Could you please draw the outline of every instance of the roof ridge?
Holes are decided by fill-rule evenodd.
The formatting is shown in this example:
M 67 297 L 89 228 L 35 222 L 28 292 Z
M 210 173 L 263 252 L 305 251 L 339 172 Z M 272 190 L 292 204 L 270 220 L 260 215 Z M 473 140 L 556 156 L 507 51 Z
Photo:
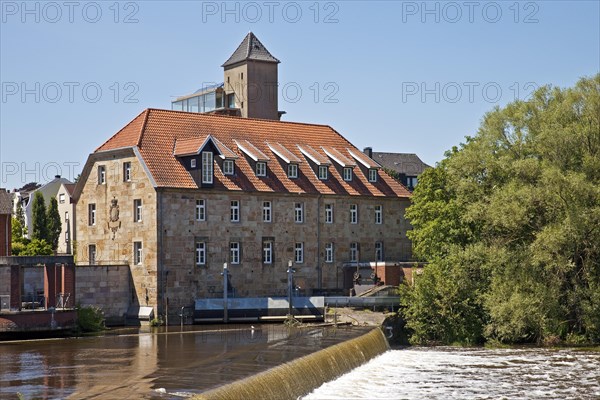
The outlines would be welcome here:
M 167 112 L 180 113 L 197 116 L 229 119 L 244 120 L 263 122 L 265 122 L 300 125 L 311 126 L 326 127 L 330 129 L 334 130 L 330 125 L 324 124 L 309 123 L 305 122 L 289 121 L 274 120 L 261 118 L 247 118 L 236 116 L 213 114 L 199 113 L 193 112 L 174 110 L 153 108 L 149 108 L 146 110 L 153 111 L 162 111 Z

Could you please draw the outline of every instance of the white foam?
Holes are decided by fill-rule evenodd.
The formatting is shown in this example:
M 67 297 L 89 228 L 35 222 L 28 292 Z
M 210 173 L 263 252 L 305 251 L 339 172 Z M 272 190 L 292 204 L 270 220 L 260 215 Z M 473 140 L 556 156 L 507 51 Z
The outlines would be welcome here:
M 565 350 L 527 349 L 470 349 L 440 347 L 436 348 L 414 348 L 388 351 L 368 363 L 333 381 L 326 383 L 308 395 L 304 399 L 453 399 L 516 399 L 541 398 L 564 399 L 596 399 L 600 391 L 600 353 Z

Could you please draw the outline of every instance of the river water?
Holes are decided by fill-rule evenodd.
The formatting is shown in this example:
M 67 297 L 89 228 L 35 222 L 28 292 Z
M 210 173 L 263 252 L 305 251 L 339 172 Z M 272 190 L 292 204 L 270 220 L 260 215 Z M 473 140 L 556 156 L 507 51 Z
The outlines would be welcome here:
M 341 399 L 347 400 L 356 399 L 458 399 L 561 399 L 600 399 L 600 352 L 581 351 L 569 349 L 552 350 L 535 348 L 521 349 L 483 349 L 439 347 L 434 348 L 414 348 L 388 351 L 364 365 L 333 381 L 326 383 L 304 398 L 308 400 Z
M 362 335 L 372 328 L 352 327 L 310 327 L 299 329 L 288 328 L 281 324 L 249 325 L 231 325 L 222 325 L 171 327 L 157 331 L 127 334 L 92 337 L 11 342 L 0 342 L 0 399 L 17 399 L 18 392 L 26 399 L 180 399 L 254 374 L 337 343 Z

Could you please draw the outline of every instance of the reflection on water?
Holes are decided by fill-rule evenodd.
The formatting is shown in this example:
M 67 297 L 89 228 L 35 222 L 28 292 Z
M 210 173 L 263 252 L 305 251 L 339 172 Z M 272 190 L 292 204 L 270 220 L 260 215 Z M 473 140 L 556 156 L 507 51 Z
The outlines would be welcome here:
M 117 336 L 113 335 L 71 339 L 59 339 L 0 343 L 0 398 L 15 398 L 18 391 L 27 399 L 38 398 L 50 399 L 79 398 L 152 398 L 163 399 L 174 398 L 174 394 L 182 395 L 200 392 L 253 374 L 282 363 L 365 333 L 365 328 L 327 328 L 291 329 L 281 325 L 232 325 L 220 326 L 212 325 L 164 329 L 155 333 L 132 334 Z
M 308 400 L 326 399 L 492 399 L 600 399 L 600 353 L 565 349 L 558 350 L 544 349 L 494 349 L 426 348 L 412 348 L 404 350 L 391 350 L 336 380 L 326 383 L 304 398 Z

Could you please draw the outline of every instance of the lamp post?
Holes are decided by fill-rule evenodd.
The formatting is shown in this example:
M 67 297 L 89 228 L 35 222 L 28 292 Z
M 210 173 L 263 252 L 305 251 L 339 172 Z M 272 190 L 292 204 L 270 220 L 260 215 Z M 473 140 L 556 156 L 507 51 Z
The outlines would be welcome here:
M 287 271 L 288 277 L 288 308 L 289 306 L 288 312 L 288 316 L 292 318 L 293 312 L 292 300 L 293 290 L 293 273 L 295 272 L 293 268 L 292 267 L 293 263 L 291 259 L 288 262 L 288 267 Z
M 223 319 L 224 323 L 228 323 L 228 280 L 229 276 L 228 267 L 227 263 L 223 263 L 223 272 L 220 274 L 223 275 L 223 285 L 224 283 L 223 290 Z

